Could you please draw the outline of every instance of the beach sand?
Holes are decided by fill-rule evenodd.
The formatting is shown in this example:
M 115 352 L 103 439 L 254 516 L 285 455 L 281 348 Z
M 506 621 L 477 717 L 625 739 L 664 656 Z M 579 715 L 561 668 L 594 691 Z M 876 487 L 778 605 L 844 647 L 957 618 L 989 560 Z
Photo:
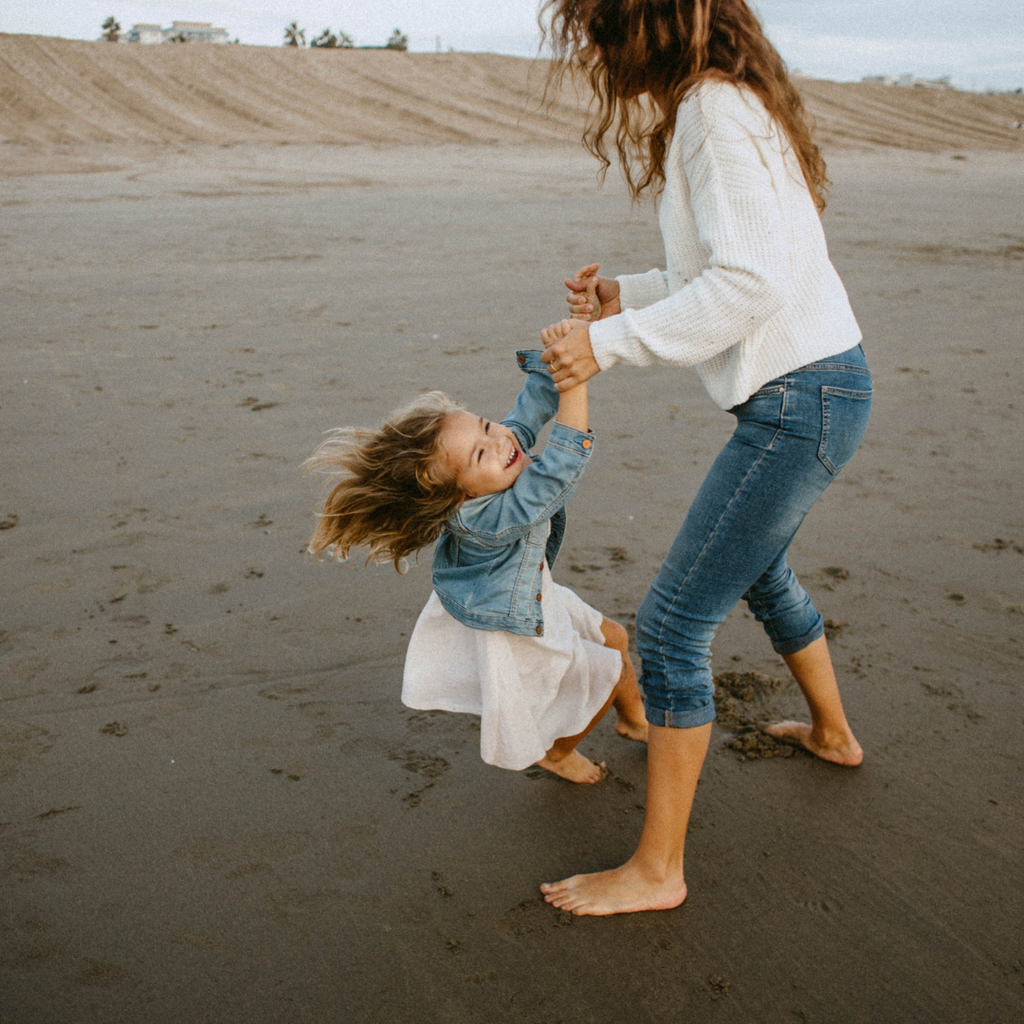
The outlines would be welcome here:
M 577 920 L 541 902 L 537 883 L 620 863 L 637 843 L 644 801 L 645 753 L 603 723 L 582 748 L 612 770 L 604 784 L 577 788 L 539 771 L 511 773 L 482 764 L 472 717 L 408 711 L 398 701 L 405 642 L 430 588 L 428 555 L 410 572 L 313 562 L 305 553 L 318 488 L 299 468 L 326 428 L 376 422 L 417 391 L 438 387 L 489 417 L 505 413 L 520 383 L 510 355 L 565 311 L 561 277 L 593 259 L 608 273 L 643 271 L 664 261 L 653 207 L 633 207 L 613 172 L 602 190 L 564 122 L 486 147 L 451 138 L 358 140 L 134 137 L 131 118 L 107 137 L 34 135 L 0 116 L 0 287 L 5 374 L 0 383 L 0 893 L 0 1020 L 14 1024 L 393 1022 L 400 1024 L 694 1022 L 1018 1022 L 1024 1014 L 1022 771 L 1024 767 L 1024 514 L 1021 509 L 1024 150 L 1012 134 L 888 148 L 818 104 L 834 188 L 824 225 L 862 327 L 877 389 L 872 424 L 861 450 L 806 520 L 791 560 L 825 617 L 849 715 L 867 756 L 858 771 L 740 748 L 749 723 L 800 709 L 799 697 L 756 623 L 737 607 L 715 642 L 723 709 L 698 791 L 686 860 L 690 899 L 676 912 Z M 555 578 L 628 624 L 730 424 L 689 371 L 619 369 L 593 381 L 591 407 L 599 448 L 576 498 Z M 8 56 L 70 47 L 112 62 L 130 48 L 0 38 Z M 922 125 L 919 91 L 887 90 L 878 103 L 907 104 L 907 125 Z M 34 124 L 57 124 L 36 95 Z M 874 131 L 898 132 L 900 121 L 878 115 Z M 504 59 L 472 58 L 478 72 Z

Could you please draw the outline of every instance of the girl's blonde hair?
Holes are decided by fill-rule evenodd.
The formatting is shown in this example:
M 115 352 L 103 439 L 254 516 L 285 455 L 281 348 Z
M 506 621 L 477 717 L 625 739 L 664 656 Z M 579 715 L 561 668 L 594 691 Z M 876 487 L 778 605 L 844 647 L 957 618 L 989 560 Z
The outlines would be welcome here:
M 631 195 L 637 200 L 646 189 L 658 194 L 663 187 L 665 162 L 679 104 L 693 87 L 709 77 L 747 86 L 760 98 L 770 116 L 783 130 L 794 149 L 809 190 L 819 211 L 823 210 L 828 182 L 824 160 L 812 140 L 809 118 L 784 63 L 745 0 L 544 0 L 540 9 L 541 28 L 554 56 L 549 87 L 570 69 L 588 81 L 594 92 L 596 109 L 584 133 L 584 146 L 603 163 L 602 172 L 610 165 L 604 138 L 614 127 L 614 141 Z M 668 109 L 659 109 L 645 94 L 660 97 Z
M 333 430 L 304 464 L 304 469 L 342 475 L 329 492 L 308 549 L 315 556 L 332 547 L 334 556 L 346 559 L 352 546 L 369 546 L 368 562 L 392 562 L 400 573 L 402 559 L 436 540 L 465 498 L 446 463 L 441 437 L 447 416 L 461 408 L 440 392 L 429 392 L 395 413 L 379 430 L 348 428 Z

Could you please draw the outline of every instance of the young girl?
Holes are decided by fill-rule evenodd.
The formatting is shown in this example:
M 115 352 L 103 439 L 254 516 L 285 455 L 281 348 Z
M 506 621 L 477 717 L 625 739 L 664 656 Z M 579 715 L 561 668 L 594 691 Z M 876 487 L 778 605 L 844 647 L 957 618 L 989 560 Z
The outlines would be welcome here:
M 614 703 L 619 734 L 645 741 L 647 728 L 624 628 L 588 606 L 574 592 L 553 582 L 550 571 L 565 531 L 564 503 L 575 489 L 593 451 L 585 385 L 557 394 L 540 352 L 519 352 L 516 359 L 527 377 L 512 413 L 499 424 L 469 413 L 438 392 L 426 394 L 376 431 L 337 430 L 317 450 L 306 465 L 344 473 L 329 495 L 309 548 L 316 555 L 330 547 L 343 559 L 354 545 L 369 546 L 371 560 L 392 561 L 401 572 L 401 560 L 434 540 L 433 593 L 418 620 L 407 652 L 402 698 L 407 706 L 481 715 L 481 757 L 488 763 L 519 770 L 535 763 L 572 782 L 593 783 L 603 778 L 605 768 L 582 756 L 575 748 Z M 543 455 L 529 455 L 540 428 L 558 412 Z M 570 327 L 566 322 L 541 332 L 547 342 L 563 336 Z

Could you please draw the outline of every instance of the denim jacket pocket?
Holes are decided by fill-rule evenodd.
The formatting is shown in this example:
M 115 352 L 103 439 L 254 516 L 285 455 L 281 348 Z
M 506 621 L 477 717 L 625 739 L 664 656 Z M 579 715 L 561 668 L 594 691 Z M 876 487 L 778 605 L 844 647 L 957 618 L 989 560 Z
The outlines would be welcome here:
M 872 390 L 857 390 L 828 386 L 821 386 L 822 421 L 821 438 L 818 449 L 818 458 L 831 475 L 838 473 L 854 455 L 866 431 L 871 408 Z

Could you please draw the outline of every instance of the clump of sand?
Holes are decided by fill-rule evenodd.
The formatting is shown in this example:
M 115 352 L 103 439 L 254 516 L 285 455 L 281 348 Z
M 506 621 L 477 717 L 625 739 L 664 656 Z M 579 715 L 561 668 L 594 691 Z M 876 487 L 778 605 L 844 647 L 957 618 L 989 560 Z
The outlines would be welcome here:
M 787 757 L 799 755 L 802 751 L 761 731 L 761 727 L 769 720 L 780 716 L 774 709 L 774 699 L 793 687 L 793 683 L 755 671 L 743 672 L 724 672 L 715 674 L 713 678 L 715 688 L 714 697 L 718 726 L 731 735 L 725 745 L 739 754 L 741 760 L 753 760 L 758 758 Z

